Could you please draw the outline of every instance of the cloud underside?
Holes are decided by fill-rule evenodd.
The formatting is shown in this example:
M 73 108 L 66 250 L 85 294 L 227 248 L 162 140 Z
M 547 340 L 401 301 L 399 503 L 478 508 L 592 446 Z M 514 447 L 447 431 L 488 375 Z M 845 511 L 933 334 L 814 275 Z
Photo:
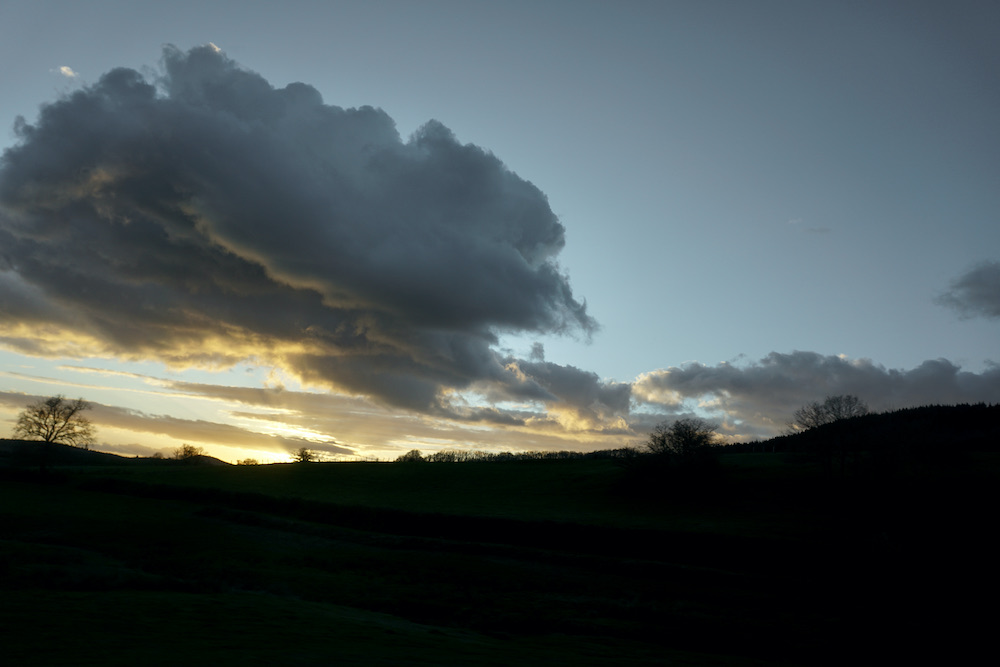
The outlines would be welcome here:
M 456 448 L 492 450 L 590 450 L 641 444 L 654 424 L 693 415 L 708 416 L 720 424 L 720 432 L 733 441 L 767 438 L 785 431 L 796 408 L 829 395 L 856 394 L 877 411 L 932 404 L 1000 403 L 1000 365 L 978 373 L 967 372 L 945 359 L 928 361 L 911 370 L 890 370 L 866 360 L 799 351 L 787 354 L 773 353 L 752 363 L 707 365 L 696 363 L 644 373 L 633 383 L 592 383 L 579 371 L 550 366 L 543 369 L 558 377 L 543 378 L 551 388 L 564 392 L 547 413 L 527 409 L 469 408 L 463 418 L 432 419 L 415 412 L 408 414 L 340 394 L 291 391 L 279 385 L 260 388 L 224 386 L 132 375 L 163 396 L 186 401 L 208 401 L 220 407 L 222 423 L 139 413 L 111 406 L 97 406 L 92 415 L 99 427 L 133 432 L 137 442 L 150 433 L 183 441 L 285 454 L 304 446 L 332 455 L 374 455 L 390 459 L 414 447 L 426 450 Z M 0 392 L 0 404 L 13 412 L 37 397 Z M 575 423 L 582 411 L 567 406 L 590 404 L 589 419 L 603 427 L 587 429 Z M 133 446 L 123 451 L 148 455 L 152 452 Z M 107 373 L 103 370 L 70 367 L 74 370 Z M 526 368 L 528 372 L 543 374 L 539 368 Z M 596 406 L 614 406 L 603 413 Z
M 469 391 L 542 404 L 563 403 L 559 374 L 575 373 L 594 387 L 587 400 L 608 394 L 617 405 L 563 405 L 582 423 L 621 408 L 621 392 L 574 368 L 534 364 L 546 377 L 540 382 L 494 348 L 503 333 L 590 335 L 597 327 L 555 261 L 564 244 L 564 230 L 539 188 L 517 176 L 489 151 L 459 142 L 440 122 L 430 121 L 404 142 L 386 112 L 370 107 L 347 109 L 325 104 L 316 89 L 298 82 L 278 89 L 210 45 L 185 52 L 166 47 L 159 76 L 146 77 L 131 69 L 114 69 L 92 85 L 44 106 L 35 125 L 18 119 L 18 144 L 4 152 L 0 169 L 0 341 L 28 354 L 95 354 L 164 361 L 175 366 L 224 366 L 247 360 L 282 366 L 306 382 L 422 413 L 461 417 L 473 413 L 459 393 Z

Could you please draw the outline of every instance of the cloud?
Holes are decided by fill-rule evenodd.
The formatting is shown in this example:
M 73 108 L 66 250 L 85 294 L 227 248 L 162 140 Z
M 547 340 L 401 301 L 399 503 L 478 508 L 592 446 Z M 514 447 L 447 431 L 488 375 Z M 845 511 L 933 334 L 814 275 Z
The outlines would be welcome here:
M 333 454 L 354 455 L 353 449 L 341 446 L 334 440 L 319 441 L 307 438 L 267 434 L 233 425 L 206 420 L 188 420 L 165 415 L 151 415 L 118 407 L 99 405 L 94 408 L 93 417 L 95 424 L 135 432 L 165 435 L 176 440 L 226 446 L 242 449 L 255 449 L 278 452 L 292 452 L 304 447 Z
M 258 426 L 270 422 L 283 428 L 301 429 L 313 433 L 335 433 L 337 442 L 362 454 L 374 452 L 391 458 L 416 446 L 424 449 L 463 448 L 499 450 L 611 448 L 621 446 L 623 433 L 610 428 L 569 429 L 555 417 L 550 418 L 532 409 L 519 410 L 477 406 L 453 406 L 445 419 L 429 419 L 417 414 L 401 414 L 356 398 L 333 394 L 286 390 L 278 388 L 248 388 L 155 379 L 154 383 L 180 395 L 200 397 L 243 406 L 241 410 L 234 410 L 229 414 L 256 421 Z M 574 409 L 566 403 L 561 408 L 571 413 Z M 510 397 L 495 395 L 494 399 L 501 401 Z M 630 430 L 625 435 L 635 436 Z
M 67 66 L 61 66 L 56 71 L 63 76 L 69 78 L 75 78 L 79 75 L 73 69 Z
M 183 419 L 166 415 L 148 414 L 135 410 L 91 402 L 93 410 L 86 415 L 98 428 L 97 436 L 99 440 L 102 436 L 101 429 L 107 428 L 135 433 L 165 436 L 174 440 L 237 448 L 289 453 L 304 447 L 334 455 L 353 455 L 356 451 L 328 438 L 322 439 L 284 436 L 279 434 L 268 434 L 234 425 L 207 420 Z M 0 406 L 12 410 L 19 410 L 29 404 L 47 398 L 43 396 L 0 391 Z M 149 455 L 154 449 L 140 445 L 120 445 L 106 446 L 100 445 L 98 449 L 132 455 L 136 454 Z
M 277 88 L 210 45 L 186 51 L 166 47 L 159 76 L 145 77 L 132 69 L 113 69 L 93 84 L 43 107 L 36 123 L 16 122 L 17 144 L 4 152 L 0 166 L 0 343 L 29 354 L 115 356 L 128 359 L 158 359 L 174 366 L 229 366 L 248 359 L 283 367 L 305 381 L 424 413 L 447 414 L 455 393 L 484 382 L 503 386 L 520 382 L 494 350 L 501 332 L 590 335 L 597 327 L 556 262 L 566 234 L 543 193 L 481 147 L 460 143 L 446 126 L 431 120 L 404 142 L 386 112 L 370 107 L 347 109 L 325 104 L 318 90 L 300 82 Z
M 517 377 L 517 381 L 501 386 L 510 399 L 540 400 L 558 421 L 571 430 L 590 430 L 627 432 L 626 418 L 629 414 L 631 399 L 631 383 L 601 380 L 594 372 L 585 371 L 570 365 L 561 365 L 539 360 L 540 349 L 535 348 L 532 361 L 527 361 L 508 358 L 506 369 Z
M 832 232 L 831 228 L 823 226 L 824 227 L 801 227 L 800 225 L 804 222 L 804 218 L 792 218 L 787 221 L 787 224 L 793 226 L 803 232 L 811 234 L 828 234 Z
M 957 311 L 963 319 L 975 317 L 1000 318 L 1000 261 L 984 261 L 971 269 L 951 283 L 951 288 L 937 299 L 938 303 Z
M 854 394 L 866 401 L 872 409 L 879 411 L 922 405 L 987 402 L 1000 403 L 1000 366 L 994 366 L 978 374 L 964 371 L 957 365 L 945 359 L 929 360 L 910 370 L 887 369 L 867 359 L 850 359 L 840 356 L 798 351 L 788 354 L 772 353 L 756 362 L 744 365 L 724 363 L 713 366 L 696 363 L 646 373 L 637 378 L 631 393 L 641 403 L 677 411 L 692 403 L 725 418 L 729 434 L 750 437 L 770 436 L 781 432 L 795 410 L 805 404 L 829 395 Z
M 201 383 L 114 371 L 112 375 L 151 386 L 147 391 L 130 385 L 128 394 L 145 393 L 157 395 L 156 405 L 182 406 L 189 419 L 179 419 L 99 404 L 92 414 L 102 443 L 99 449 L 110 451 L 106 442 L 123 443 L 114 450 L 122 453 L 148 455 L 150 442 L 170 440 L 159 447 L 165 452 L 181 441 L 266 452 L 292 452 L 303 446 L 336 455 L 374 456 L 391 459 L 416 447 L 428 451 L 453 448 L 499 451 L 546 450 L 587 450 L 620 447 L 636 435 L 611 428 L 570 429 L 559 419 L 572 417 L 572 407 L 561 406 L 565 414 L 553 418 L 533 409 L 522 410 L 456 406 L 450 419 L 428 419 L 425 415 L 404 412 L 372 404 L 369 400 L 332 393 L 288 390 L 282 387 L 243 387 Z M 12 413 L 38 397 L 0 391 L 0 407 L 7 406 Z M 103 369 L 75 366 L 63 368 L 84 374 L 109 373 Z M 249 454 L 212 450 L 213 454 L 231 461 Z M 45 378 L 25 376 L 29 379 L 45 382 Z M 146 442 L 146 448 L 136 446 L 136 442 Z

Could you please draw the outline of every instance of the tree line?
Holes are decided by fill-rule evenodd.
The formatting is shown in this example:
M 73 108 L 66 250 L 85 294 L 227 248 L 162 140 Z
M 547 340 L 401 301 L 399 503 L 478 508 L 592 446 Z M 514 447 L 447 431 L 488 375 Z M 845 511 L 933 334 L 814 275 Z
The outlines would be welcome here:
M 489 452 L 477 450 L 444 450 L 425 455 L 418 449 L 411 450 L 396 458 L 394 462 L 403 463 L 445 463 L 517 461 L 623 459 L 636 455 L 634 448 L 625 447 L 621 448 L 586 452 L 566 451 L 532 451 L 510 452 Z
M 879 415 L 881 427 L 874 428 L 867 418 L 875 417 L 865 402 L 856 395 L 831 396 L 805 404 L 794 413 L 784 434 L 763 442 L 723 444 L 717 433 L 718 425 L 698 418 L 688 417 L 656 424 L 641 445 L 587 452 L 561 451 L 490 452 L 475 450 L 444 450 L 429 454 L 413 449 L 394 460 L 400 463 L 442 463 L 590 459 L 617 460 L 627 465 L 650 464 L 660 468 L 687 471 L 711 468 L 718 452 L 796 451 L 816 454 L 828 472 L 838 469 L 842 474 L 875 452 L 886 461 L 899 456 L 901 434 L 904 430 L 907 451 L 920 451 L 924 443 L 949 437 L 961 439 L 959 445 L 995 449 L 1000 445 L 988 443 L 996 432 L 996 413 L 1000 406 L 965 406 L 967 415 L 963 423 L 972 424 L 960 437 L 951 425 L 947 433 L 926 416 L 936 407 L 911 408 L 891 413 L 897 417 Z M 58 443 L 87 448 L 95 442 L 95 429 L 85 414 L 92 406 L 82 399 L 70 400 L 60 395 L 29 404 L 19 416 L 14 431 L 14 438 L 42 441 L 43 445 Z M 184 444 L 174 452 L 174 459 L 187 460 L 206 455 L 204 448 Z M 293 454 L 293 461 L 305 463 L 317 460 L 316 452 L 302 448 Z M 245 459 L 239 464 L 252 466 L 257 460 Z M 916 411 L 920 411 L 923 426 L 917 426 Z M 990 417 L 983 417 L 984 410 L 990 410 Z

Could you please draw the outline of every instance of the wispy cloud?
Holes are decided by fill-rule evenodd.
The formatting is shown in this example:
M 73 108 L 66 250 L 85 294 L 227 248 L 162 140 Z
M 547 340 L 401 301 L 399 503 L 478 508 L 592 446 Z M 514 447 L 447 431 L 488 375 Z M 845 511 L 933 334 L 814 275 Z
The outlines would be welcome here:
M 827 234 L 832 232 L 831 228 L 823 226 L 816 227 L 814 226 L 807 226 L 803 225 L 804 219 L 802 218 L 792 218 L 787 221 L 787 224 L 791 227 L 800 231 L 800 232 L 812 234 Z
M 41 384 L 45 384 L 55 386 L 62 388 L 68 388 L 92 390 L 102 388 L 98 385 L 76 382 L 62 378 L 51 377 L 34 374 L 11 371 L 0 371 L 0 375 Z

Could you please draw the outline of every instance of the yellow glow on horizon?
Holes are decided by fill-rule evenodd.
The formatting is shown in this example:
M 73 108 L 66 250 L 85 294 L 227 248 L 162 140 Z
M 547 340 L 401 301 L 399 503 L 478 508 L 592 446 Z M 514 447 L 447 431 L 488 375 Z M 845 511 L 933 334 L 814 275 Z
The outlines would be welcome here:
M 236 421 L 243 421 L 247 424 L 252 426 L 252 431 L 266 435 L 307 440 L 322 443 L 331 439 L 328 435 L 314 430 L 303 427 L 276 421 L 262 421 L 251 418 L 244 418 Z

